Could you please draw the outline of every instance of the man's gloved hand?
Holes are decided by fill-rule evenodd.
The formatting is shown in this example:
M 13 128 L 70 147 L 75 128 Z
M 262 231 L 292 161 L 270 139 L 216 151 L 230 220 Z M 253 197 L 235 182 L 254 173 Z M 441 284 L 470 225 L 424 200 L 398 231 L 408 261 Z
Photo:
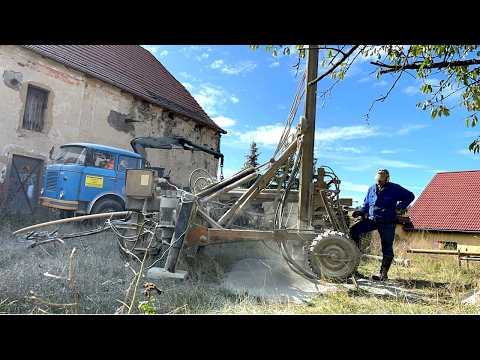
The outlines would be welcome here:
M 356 218 L 361 216 L 362 217 L 366 214 L 363 211 L 359 210 L 355 210 L 354 212 L 353 210 L 352 217 Z

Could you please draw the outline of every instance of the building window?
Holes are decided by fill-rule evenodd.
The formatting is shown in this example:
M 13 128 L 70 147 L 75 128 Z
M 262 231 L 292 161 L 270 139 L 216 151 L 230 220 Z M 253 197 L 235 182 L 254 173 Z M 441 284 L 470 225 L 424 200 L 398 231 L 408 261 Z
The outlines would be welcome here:
M 30 85 L 28 85 L 26 101 L 24 114 L 23 119 L 22 128 L 29 130 L 41 132 L 44 127 L 44 123 L 45 111 L 47 107 L 49 91 Z

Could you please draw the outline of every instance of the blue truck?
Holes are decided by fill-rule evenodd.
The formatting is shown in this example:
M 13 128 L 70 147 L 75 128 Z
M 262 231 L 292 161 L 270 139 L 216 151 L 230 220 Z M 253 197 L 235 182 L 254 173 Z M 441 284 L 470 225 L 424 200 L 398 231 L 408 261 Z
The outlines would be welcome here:
M 109 146 L 89 143 L 76 143 L 66 144 L 60 147 L 59 155 L 52 159 L 52 163 L 48 165 L 44 173 L 43 185 L 39 202 L 42 206 L 61 210 L 64 217 L 75 214 L 91 214 L 124 210 L 126 205 L 125 184 L 126 173 L 127 169 L 135 169 L 152 168 L 162 177 L 164 168 L 153 168 L 146 159 L 146 153 L 145 148 L 152 148 L 169 150 L 176 148 L 192 151 L 202 151 L 208 153 L 221 160 L 220 165 L 223 169 L 223 154 L 212 149 L 197 145 L 186 139 L 178 137 L 139 137 L 133 139 L 130 143 L 134 151 L 130 151 Z
M 125 178 L 127 169 L 137 169 L 145 167 L 145 160 L 143 156 L 137 153 L 113 147 L 88 143 L 74 143 L 61 146 L 59 155 L 46 167 L 41 194 L 39 201 L 42 206 L 59 209 L 65 212 L 74 212 L 80 214 L 98 213 L 123 210 L 126 202 L 125 193 Z

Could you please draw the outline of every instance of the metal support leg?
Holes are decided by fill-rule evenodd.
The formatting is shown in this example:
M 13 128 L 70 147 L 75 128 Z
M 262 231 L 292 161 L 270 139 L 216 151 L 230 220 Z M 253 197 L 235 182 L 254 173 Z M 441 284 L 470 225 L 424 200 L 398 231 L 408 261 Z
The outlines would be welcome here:
M 170 247 L 164 268 L 154 267 L 148 270 L 147 277 L 153 279 L 173 279 L 184 280 L 187 274 L 185 271 L 176 271 L 176 267 L 184 242 L 192 214 L 193 214 L 195 206 L 194 201 L 183 202 L 180 208 L 178 217 L 176 223 L 174 233 L 170 243 Z
M 190 218 L 194 207 L 194 201 L 190 202 L 185 202 L 181 205 L 175 228 L 174 235 L 172 239 L 171 247 L 168 254 L 165 266 L 165 270 L 169 272 L 174 273 L 181 249 L 182 249 L 186 233 L 188 229 L 189 223 Z

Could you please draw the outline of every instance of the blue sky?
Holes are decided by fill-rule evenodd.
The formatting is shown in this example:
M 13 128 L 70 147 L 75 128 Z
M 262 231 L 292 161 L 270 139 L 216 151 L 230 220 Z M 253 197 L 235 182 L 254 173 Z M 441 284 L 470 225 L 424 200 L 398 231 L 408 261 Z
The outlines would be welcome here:
M 374 99 L 386 93 L 394 79 L 390 76 L 385 76 L 378 80 L 370 74 L 374 70 L 367 59 L 358 59 L 345 79 L 334 87 L 330 97 L 317 99 L 316 138 L 315 154 L 318 159 L 317 165 L 327 165 L 333 168 L 342 181 L 342 197 L 353 197 L 355 201 L 363 201 L 368 186 L 372 184 L 377 168 L 386 168 L 390 170 L 392 182 L 398 183 L 412 191 L 418 196 L 436 172 L 480 169 L 479 156 L 467 151 L 468 145 L 480 132 L 465 126 L 465 112 L 459 107 L 451 111 L 451 116 L 432 120 L 428 112 L 418 109 L 415 104 L 425 98 L 419 91 L 421 83 L 412 77 L 403 77 L 385 102 L 377 103 L 367 122 L 364 117 Z M 224 174 L 227 176 L 237 171 L 243 166 L 251 141 L 255 139 L 260 149 L 260 161 L 267 161 L 275 148 L 293 100 L 299 76 L 293 67 L 297 60 L 294 56 L 280 56 L 276 58 L 262 49 L 253 52 L 248 46 L 144 45 L 148 50 L 186 87 L 212 119 L 229 133 L 221 139 L 221 150 L 225 156 Z M 319 83 L 319 94 L 331 84 L 331 80 Z M 452 104 L 460 99 L 454 95 L 451 100 Z M 303 101 L 299 109 L 299 115 L 303 114 Z

